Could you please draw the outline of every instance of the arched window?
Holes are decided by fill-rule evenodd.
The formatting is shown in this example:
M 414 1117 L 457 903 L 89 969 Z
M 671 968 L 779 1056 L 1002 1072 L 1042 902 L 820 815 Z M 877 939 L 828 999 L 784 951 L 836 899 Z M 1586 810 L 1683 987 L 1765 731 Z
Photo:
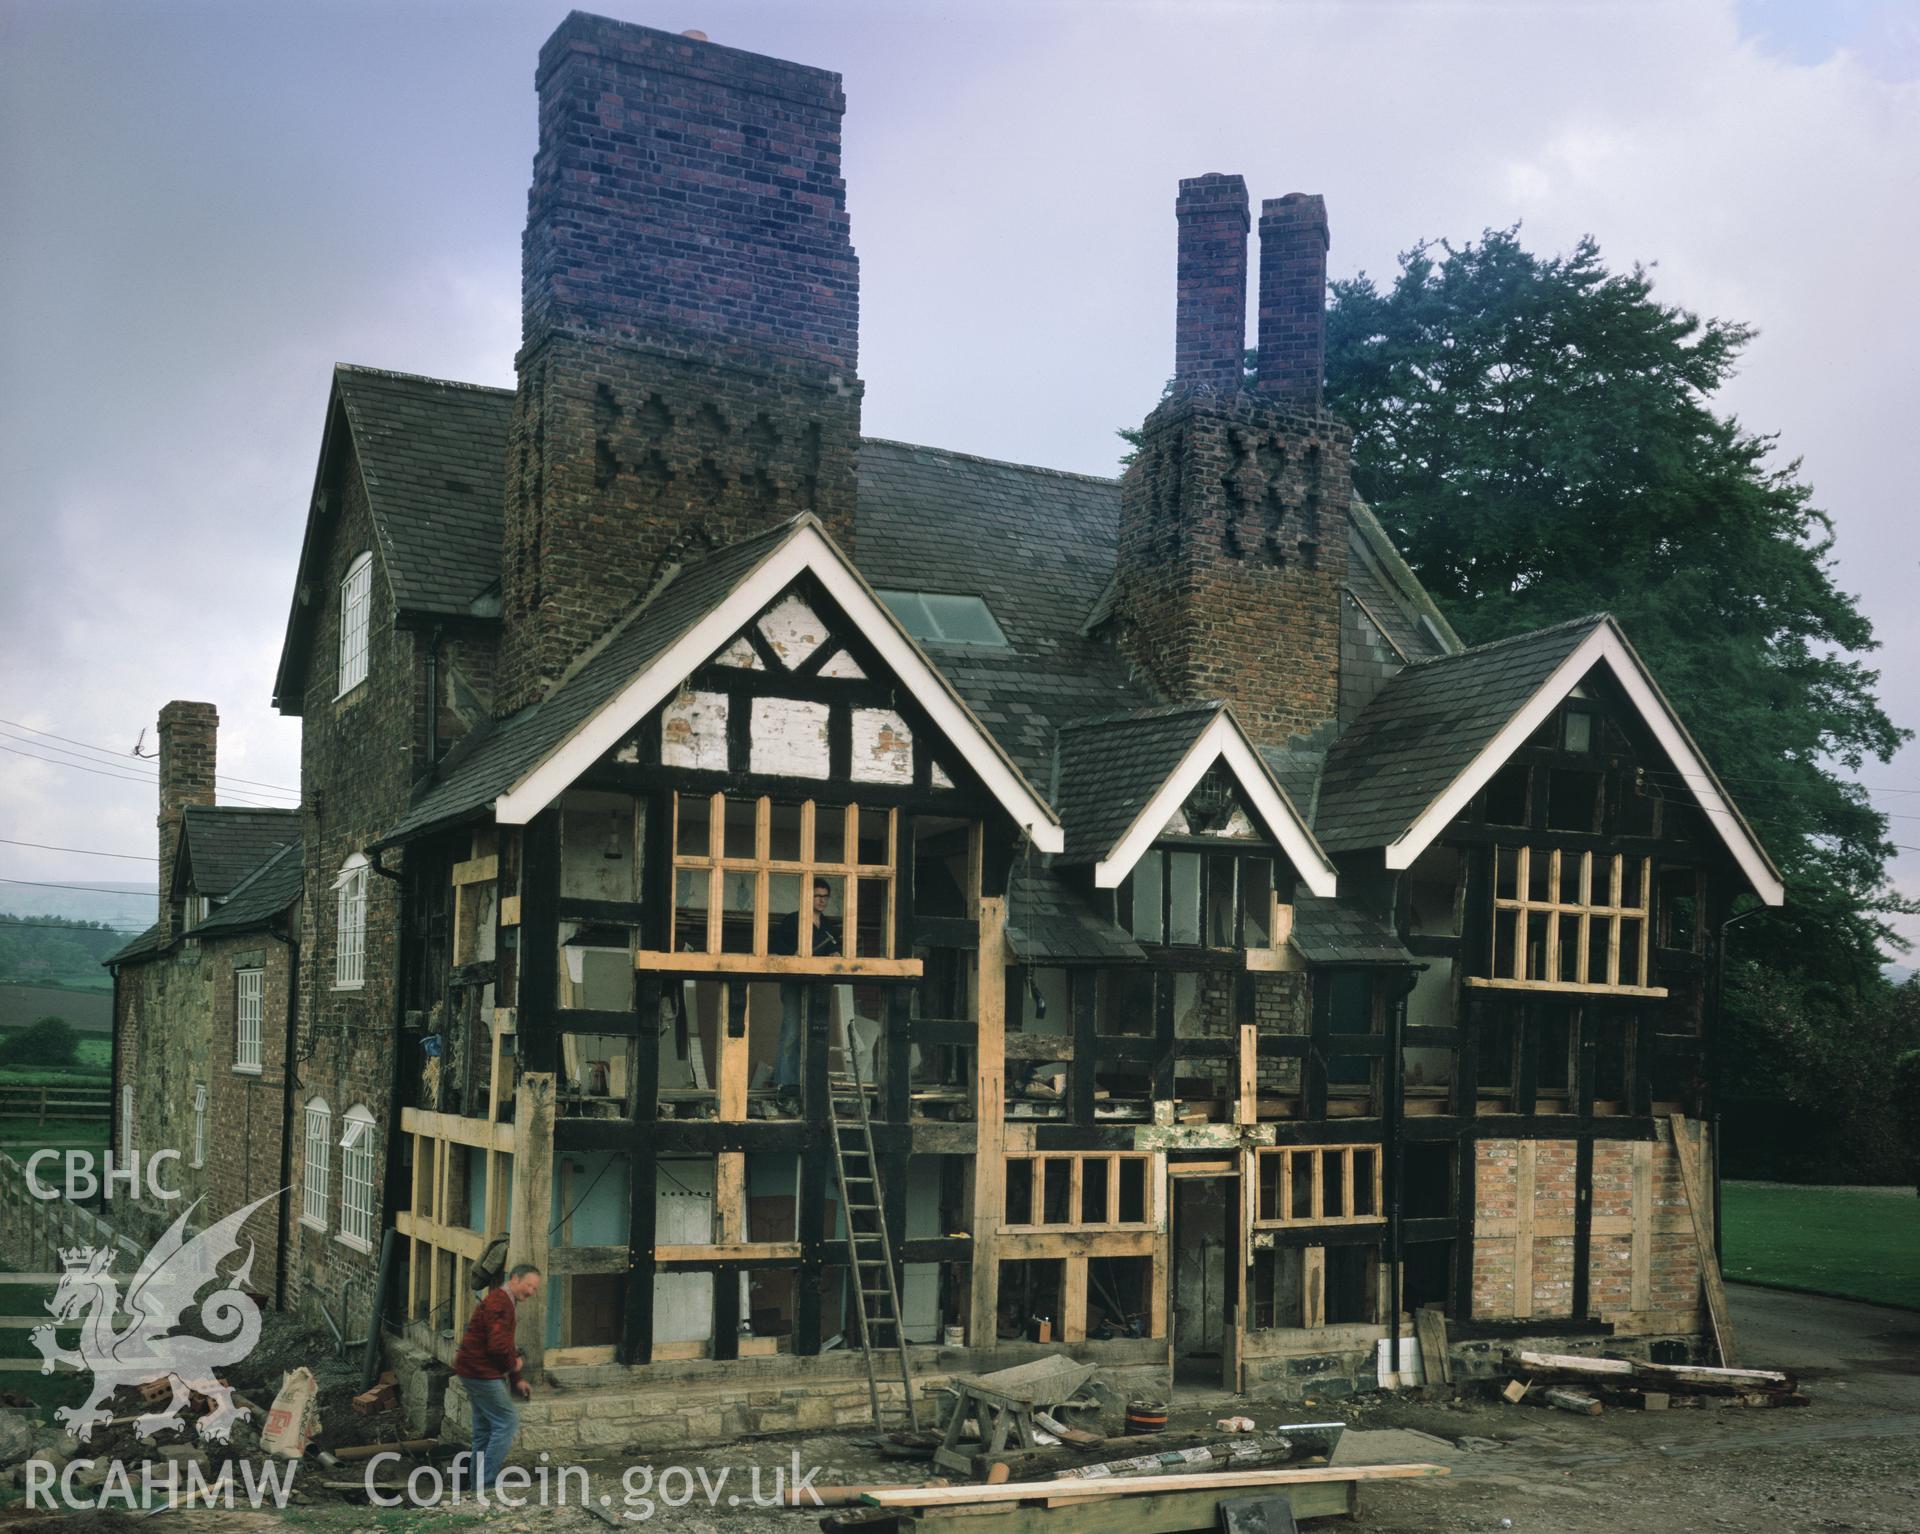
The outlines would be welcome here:
M 371 552 L 355 558 L 340 586 L 339 679 L 337 696 L 343 696 L 366 679 L 368 668 L 369 635 L 371 600 Z
M 363 855 L 356 853 L 347 859 L 335 881 L 336 899 L 336 962 L 335 989 L 359 989 L 364 985 L 365 963 L 365 937 L 368 885 L 368 861 Z
M 309 1101 L 305 1110 L 305 1157 L 301 1222 L 323 1231 L 327 1226 L 330 1180 L 331 1134 L 332 1112 L 324 1099 L 315 1098 Z
M 372 1249 L 374 1225 L 374 1117 L 365 1106 L 357 1105 L 346 1113 L 340 1146 L 342 1151 L 342 1203 L 340 1237 L 342 1241 L 368 1251 Z

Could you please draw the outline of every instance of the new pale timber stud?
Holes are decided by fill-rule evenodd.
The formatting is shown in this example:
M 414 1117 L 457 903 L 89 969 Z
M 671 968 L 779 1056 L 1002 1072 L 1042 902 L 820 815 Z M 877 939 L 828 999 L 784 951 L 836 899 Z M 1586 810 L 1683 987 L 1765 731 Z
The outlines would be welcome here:
M 545 1272 L 548 1267 L 553 1197 L 553 1135 L 556 1081 L 552 1072 L 529 1072 L 521 1076 L 516 1093 L 515 1137 L 517 1148 L 513 1169 L 513 1214 L 509 1227 L 509 1266 L 530 1262 Z M 548 1290 L 545 1283 L 519 1307 L 516 1336 L 530 1371 L 541 1367 L 546 1349 L 546 1309 Z

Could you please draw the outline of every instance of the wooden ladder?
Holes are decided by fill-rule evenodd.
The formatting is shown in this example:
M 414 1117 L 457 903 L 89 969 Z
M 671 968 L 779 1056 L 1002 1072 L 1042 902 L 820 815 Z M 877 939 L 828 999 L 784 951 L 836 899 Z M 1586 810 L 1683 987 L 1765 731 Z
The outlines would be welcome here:
M 883 1425 L 874 1352 L 877 1346 L 892 1351 L 897 1362 L 909 1428 L 918 1431 L 917 1407 L 900 1312 L 897 1278 L 884 1210 L 884 1194 L 873 1144 L 865 1087 L 860 1074 L 857 1052 L 845 1045 L 829 1046 L 829 1117 L 838 1187 L 856 1303 L 861 1350 L 866 1369 L 874 1425 Z

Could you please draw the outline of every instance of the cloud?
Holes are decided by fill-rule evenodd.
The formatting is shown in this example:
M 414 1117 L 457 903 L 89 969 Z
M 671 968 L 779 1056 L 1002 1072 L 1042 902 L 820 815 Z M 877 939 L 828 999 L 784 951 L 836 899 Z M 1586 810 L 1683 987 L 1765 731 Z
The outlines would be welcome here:
M 848 195 L 862 268 L 867 430 L 1067 468 L 1111 471 L 1115 428 L 1145 413 L 1171 366 L 1174 181 L 1204 170 L 1240 170 L 1258 198 L 1315 189 L 1330 199 L 1334 272 L 1387 274 L 1411 243 L 1522 221 L 1529 245 L 1556 250 L 1591 232 L 1614 263 L 1653 262 L 1663 298 L 1761 327 L 1727 402 L 1753 429 L 1778 430 L 1838 522 L 1840 574 L 1881 628 L 1886 700 L 1899 718 L 1920 721 L 1920 639 L 1906 446 L 1919 290 L 1904 270 L 1919 237 L 1920 108 L 1906 7 L 1725 4 L 1562 5 L 707 5 L 700 24 L 718 41 L 836 67 L 846 74 Z M 0 67 L 0 256 L 10 274 L 1 302 L 0 445 L 11 467 L 0 585 L 1 704 L 85 740 L 128 740 L 169 696 L 210 697 L 223 714 L 222 771 L 294 782 L 299 730 L 267 708 L 333 361 L 348 360 L 489 382 L 508 382 L 517 334 L 518 235 L 533 144 L 532 59 L 559 9 L 366 5 L 98 7 L 39 0 L 13 7 Z M 139 789 L 0 765 L 0 835 L 146 851 L 152 808 Z M 1920 754 L 1863 774 L 1875 786 L 1920 788 Z M 1902 854 L 1900 876 L 1920 892 L 1920 854 Z M 0 868 L 73 871 L 53 855 Z

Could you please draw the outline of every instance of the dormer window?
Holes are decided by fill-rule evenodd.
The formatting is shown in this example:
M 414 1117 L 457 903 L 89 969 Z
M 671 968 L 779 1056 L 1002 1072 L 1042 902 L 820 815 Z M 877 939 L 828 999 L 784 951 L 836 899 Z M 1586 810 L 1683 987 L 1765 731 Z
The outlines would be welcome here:
M 345 696 L 367 678 L 371 597 L 371 552 L 355 558 L 340 586 L 339 677 L 337 696 Z

